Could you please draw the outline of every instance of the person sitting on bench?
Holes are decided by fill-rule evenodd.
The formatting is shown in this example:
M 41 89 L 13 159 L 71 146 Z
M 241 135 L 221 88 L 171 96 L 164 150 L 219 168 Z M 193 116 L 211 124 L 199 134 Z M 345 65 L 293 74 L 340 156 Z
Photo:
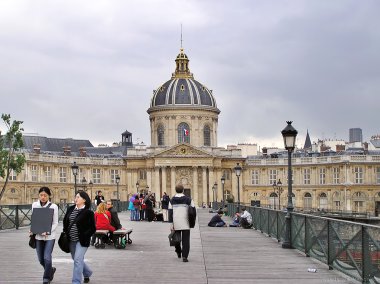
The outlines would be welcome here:
M 221 217 L 223 216 L 223 211 L 221 210 L 219 210 L 216 215 L 214 215 L 208 224 L 209 227 L 225 227 L 227 226 L 225 222 L 223 221 Z
M 243 207 L 242 210 L 242 214 L 240 214 L 240 224 L 242 228 L 247 229 L 251 228 L 253 224 L 252 221 L 252 215 L 247 211 L 245 207 Z
M 106 207 L 111 216 L 110 222 L 111 226 L 115 228 L 117 230 L 122 229 L 122 225 L 121 224 L 118 215 L 117 210 L 114 208 L 111 200 L 107 200 L 106 205 Z M 110 239 L 113 240 L 113 232 L 110 231 Z
M 100 203 L 97 208 L 97 209 L 95 213 L 95 218 L 96 230 L 107 230 L 110 232 L 111 232 L 115 231 L 115 227 L 112 226 L 110 222 L 111 222 L 111 215 L 109 211 L 107 211 L 106 204 L 104 203 Z M 109 240 L 104 240 L 107 242 L 109 242 Z

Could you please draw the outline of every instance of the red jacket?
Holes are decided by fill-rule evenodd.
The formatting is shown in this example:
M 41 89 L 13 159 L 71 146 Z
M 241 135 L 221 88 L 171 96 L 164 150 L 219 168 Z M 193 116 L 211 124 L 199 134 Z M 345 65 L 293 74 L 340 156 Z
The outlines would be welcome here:
M 111 215 L 109 211 L 106 211 L 106 213 L 99 213 L 95 212 L 95 218 L 96 230 L 108 230 L 112 232 L 116 230 L 115 229 L 110 223 L 111 217 Z

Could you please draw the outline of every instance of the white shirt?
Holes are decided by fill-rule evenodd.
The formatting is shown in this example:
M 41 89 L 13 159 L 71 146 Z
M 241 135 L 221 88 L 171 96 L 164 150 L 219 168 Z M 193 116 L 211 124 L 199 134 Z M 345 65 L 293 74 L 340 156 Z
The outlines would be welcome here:
M 46 208 L 50 202 L 51 204 L 50 208 L 55 210 L 54 211 L 52 225 L 51 234 L 49 235 L 43 236 L 39 234 L 36 235 L 36 239 L 39 240 L 51 240 L 56 238 L 56 232 L 55 232 L 58 225 L 58 207 L 56 204 L 52 203 L 49 201 L 43 206 L 42 207 L 40 201 L 37 201 L 32 204 L 32 213 L 34 208 Z
M 245 210 L 243 214 L 242 213 L 241 218 L 246 218 L 248 223 L 251 224 L 252 224 L 252 217 L 250 213 L 246 210 Z

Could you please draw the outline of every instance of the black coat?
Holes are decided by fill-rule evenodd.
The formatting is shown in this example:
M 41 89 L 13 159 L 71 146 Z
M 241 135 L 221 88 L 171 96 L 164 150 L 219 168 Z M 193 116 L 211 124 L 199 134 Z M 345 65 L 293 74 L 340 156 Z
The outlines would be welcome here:
M 80 244 L 84 247 L 89 247 L 90 243 L 91 236 L 95 233 L 96 229 L 95 224 L 94 212 L 88 209 L 83 209 L 78 215 L 75 221 L 78 229 L 79 237 Z M 68 233 L 69 221 L 69 217 L 75 208 L 75 205 L 73 205 L 68 208 L 63 221 L 63 230 Z
M 122 224 L 121 226 L 120 221 L 118 217 L 118 214 L 115 208 L 111 207 L 108 211 L 110 212 L 111 216 L 111 222 L 110 220 L 111 226 L 112 226 L 116 228 L 116 230 L 120 229 L 122 228 Z

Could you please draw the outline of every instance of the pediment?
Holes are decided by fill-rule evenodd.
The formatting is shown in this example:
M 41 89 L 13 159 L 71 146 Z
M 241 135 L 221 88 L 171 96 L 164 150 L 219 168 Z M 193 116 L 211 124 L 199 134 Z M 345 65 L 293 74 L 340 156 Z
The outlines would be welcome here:
M 170 157 L 171 158 L 175 157 L 190 158 L 208 158 L 212 157 L 212 155 L 205 151 L 198 149 L 197 148 L 187 144 L 183 143 L 184 144 L 180 144 L 176 145 L 169 149 L 163 151 L 154 155 L 154 157 L 159 158 L 166 158 Z

